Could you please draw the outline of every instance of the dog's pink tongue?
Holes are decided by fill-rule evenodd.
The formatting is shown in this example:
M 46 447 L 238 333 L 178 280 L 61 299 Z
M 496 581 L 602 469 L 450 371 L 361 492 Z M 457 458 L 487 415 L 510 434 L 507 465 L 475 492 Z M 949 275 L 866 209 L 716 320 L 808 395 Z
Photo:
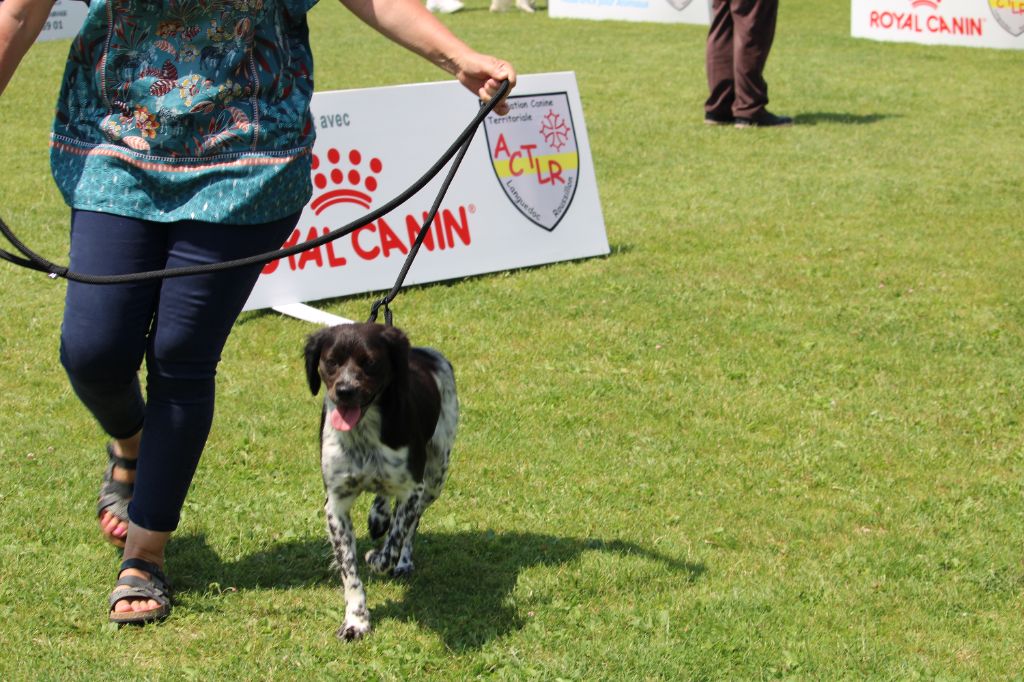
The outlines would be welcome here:
M 332 426 L 337 430 L 342 431 L 348 431 L 354 428 L 358 422 L 361 416 L 361 409 L 358 407 L 338 407 L 330 413 L 330 418 Z

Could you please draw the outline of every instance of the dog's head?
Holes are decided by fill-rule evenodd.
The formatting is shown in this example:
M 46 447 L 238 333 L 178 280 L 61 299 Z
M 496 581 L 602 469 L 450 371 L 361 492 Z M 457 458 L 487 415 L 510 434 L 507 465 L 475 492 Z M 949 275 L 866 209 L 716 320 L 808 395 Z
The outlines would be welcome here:
M 336 407 L 328 416 L 334 429 L 345 431 L 353 429 L 373 402 L 390 390 L 405 391 L 408 385 L 410 343 L 404 333 L 396 328 L 373 323 L 341 324 L 318 331 L 308 338 L 305 350 L 305 364 L 310 390 L 315 396 L 323 382 L 328 398 Z

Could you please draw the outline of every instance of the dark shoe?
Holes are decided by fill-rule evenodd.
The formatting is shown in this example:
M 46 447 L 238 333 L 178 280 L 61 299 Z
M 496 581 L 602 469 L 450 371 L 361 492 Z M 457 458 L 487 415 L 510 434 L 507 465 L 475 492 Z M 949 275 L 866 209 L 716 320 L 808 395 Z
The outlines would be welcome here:
M 103 477 L 97 504 L 97 517 L 101 517 L 104 511 L 109 513 L 121 521 L 128 523 L 127 508 L 133 494 L 134 484 L 117 481 L 113 476 L 114 467 L 129 471 L 135 471 L 137 464 L 137 460 L 120 457 L 114 453 L 113 444 L 107 443 L 108 465 Z M 124 547 L 124 539 L 109 535 L 107 540 L 119 547 Z
M 143 624 L 160 621 L 166 618 L 171 610 L 171 587 L 164 574 L 158 566 L 142 559 L 135 558 L 125 560 L 121 565 L 121 571 L 131 568 L 146 572 L 151 576 L 147 579 L 131 575 L 119 577 L 114 590 L 109 597 L 109 621 L 120 624 Z M 158 608 L 145 611 L 114 612 L 114 608 L 117 603 L 126 599 L 151 599 L 157 602 Z M 115 589 L 119 586 L 126 586 L 125 589 Z
M 776 115 L 764 110 L 763 112 L 753 117 L 735 117 L 735 128 L 762 127 L 772 127 L 789 126 L 793 124 L 793 119 L 789 117 Z
M 704 122 L 707 125 L 717 126 L 724 125 L 730 125 L 735 123 L 736 119 L 732 115 L 724 116 L 709 113 L 705 113 Z

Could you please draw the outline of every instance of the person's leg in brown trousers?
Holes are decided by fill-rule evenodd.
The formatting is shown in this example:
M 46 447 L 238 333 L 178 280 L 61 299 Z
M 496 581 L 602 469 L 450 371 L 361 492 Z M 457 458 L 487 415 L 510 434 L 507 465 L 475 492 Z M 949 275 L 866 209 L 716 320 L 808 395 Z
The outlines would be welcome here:
M 710 96 L 704 105 L 707 122 L 730 122 L 735 119 L 759 121 L 770 115 L 765 110 L 768 101 L 767 84 L 762 75 L 774 37 L 779 0 L 713 0 L 711 24 L 707 40 L 706 64 Z

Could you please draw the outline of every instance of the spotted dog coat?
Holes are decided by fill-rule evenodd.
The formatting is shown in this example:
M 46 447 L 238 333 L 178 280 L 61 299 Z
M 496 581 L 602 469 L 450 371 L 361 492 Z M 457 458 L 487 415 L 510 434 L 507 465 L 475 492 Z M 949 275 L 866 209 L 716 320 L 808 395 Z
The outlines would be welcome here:
M 358 639 L 371 628 L 364 587 L 357 574 L 356 544 L 350 514 L 351 505 L 362 491 L 377 493 L 367 520 L 373 540 L 388 535 L 380 548 L 367 552 L 365 560 L 373 572 L 402 576 L 413 571 L 413 539 L 422 513 L 440 494 L 447 476 L 450 452 L 455 436 L 459 411 L 452 366 L 438 351 L 427 348 L 411 348 L 406 336 L 397 328 L 368 323 L 339 325 L 321 330 L 308 338 L 305 351 L 307 377 L 314 396 L 324 383 L 325 395 L 321 421 L 321 465 L 326 495 L 325 509 L 328 533 L 345 594 L 345 619 L 337 634 L 344 640 Z

